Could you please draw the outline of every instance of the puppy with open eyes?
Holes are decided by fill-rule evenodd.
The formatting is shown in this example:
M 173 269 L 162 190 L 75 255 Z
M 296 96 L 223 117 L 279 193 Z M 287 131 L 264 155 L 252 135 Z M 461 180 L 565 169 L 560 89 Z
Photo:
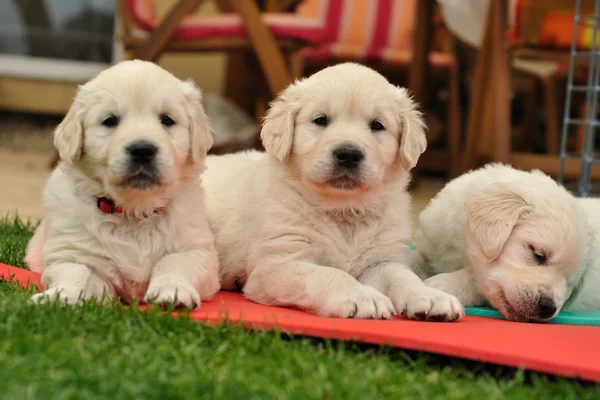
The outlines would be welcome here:
M 448 183 L 420 215 L 420 227 L 415 236 L 416 248 L 414 266 L 424 277 L 431 276 L 424 282 L 430 286 L 454 295 L 466 306 L 490 303 L 509 320 L 539 322 L 550 321 L 562 309 L 573 311 L 600 311 L 600 265 L 597 261 L 600 237 L 594 231 L 600 228 L 599 199 L 577 199 L 541 171 L 522 171 L 498 164 L 492 164 L 478 170 L 470 172 Z
M 328 317 L 387 319 L 398 313 L 414 319 L 452 322 L 464 314 L 457 298 L 428 287 L 406 266 L 412 237 L 410 202 L 406 189 L 409 173 L 426 147 L 423 120 L 406 90 L 392 85 L 382 76 L 369 68 L 357 64 L 347 63 L 327 68 L 290 86 L 272 103 L 260 134 L 267 153 L 250 152 L 221 156 L 209 156 L 203 182 L 206 192 L 209 219 L 220 259 L 222 284 L 225 289 L 233 290 L 240 286 L 249 299 L 263 304 L 297 308 Z
M 33 301 L 42 302 L 58 297 L 65 302 L 73 304 L 88 298 L 121 298 L 128 302 L 136 299 L 175 304 L 192 309 L 219 290 L 218 258 L 204 208 L 204 193 L 197 180 L 204 169 L 204 160 L 213 140 L 201 102 L 201 93 L 191 82 L 181 81 L 154 64 L 137 60 L 122 62 L 102 72 L 92 80 L 79 88 L 72 107 L 55 132 L 54 142 L 62 160 L 50 176 L 43 194 L 45 217 L 29 244 L 26 260 L 33 271 L 40 272 L 46 291 L 33 295 Z

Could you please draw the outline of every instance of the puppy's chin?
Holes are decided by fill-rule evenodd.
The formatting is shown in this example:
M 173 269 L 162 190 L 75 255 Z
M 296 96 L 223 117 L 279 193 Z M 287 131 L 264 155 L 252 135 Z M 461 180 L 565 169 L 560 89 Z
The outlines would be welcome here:
M 131 171 L 124 176 L 121 181 L 120 186 L 125 190 L 129 189 L 139 191 L 151 191 L 155 190 L 161 186 L 161 181 L 160 177 L 156 171 L 152 169 L 139 169 L 137 170 Z
M 362 185 L 361 181 L 355 178 L 345 175 L 340 176 L 331 178 L 326 181 L 326 185 L 333 189 L 341 191 L 353 191 L 361 187 Z
M 355 198 L 362 193 L 366 192 L 368 189 L 362 181 L 348 176 L 341 176 L 337 177 L 330 177 L 318 179 L 308 179 L 313 189 L 325 198 L 330 197 L 338 199 L 348 199 L 350 200 Z
M 488 296 L 491 304 L 495 308 L 508 320 L 516 322 L 529 322 L 532 320 L 528 316 L 519 314 L 511 304 L 506 297 L 503 291 L 497 291 L 492 295 Z
M 162 185 L 156 185 L 152 187 L 152 189 L 147 188 L 143 189 L 135 189 L 131 186 L 127 187 L 120 185 L 107 188 L 106 192 L 114 199 L 117 204 L 124 206 L 127 208 L 138 209 L 157 207 L 157 204 L 162 203 L 164 198 L 168 198 L 169 188 Z
M 128 208 L 133 208 L 137 209 L 149 207 L 156 207 L 157 204 L 163 202 L 164 199 L 169 197 L 170 192 L 174 189 L 175 183 L 171 181 L 163 179 L 156 175 L 143 172 L 139 172 L 134 174 L 126 174 L 115 179 L 112 179 L 104 182 L 105 191 L 117 203 Z
M 537 304 L 533 303 L 529 304 L 522 303 L 519 299 L 513 299 L 506 295 L 505 291 L 500 289 L 488 296 L 488 297 L 493 307 L 494 307 L 508 320 L 516 322 L 536 322 L 541 323 L 548 322 L 554 318 L 554 314 L 551 318 L 541 318 L 536 314 Z
M 328 172 L 315 174 L 310 174 L 309 180 L 322 192 L 329 192 L 337 195 L 344 194 L 352 195 L 353 193 L 366 190 L 367 188 L 363 175 L 360 170 L 338 170 L 334 168 L 334 169 Z

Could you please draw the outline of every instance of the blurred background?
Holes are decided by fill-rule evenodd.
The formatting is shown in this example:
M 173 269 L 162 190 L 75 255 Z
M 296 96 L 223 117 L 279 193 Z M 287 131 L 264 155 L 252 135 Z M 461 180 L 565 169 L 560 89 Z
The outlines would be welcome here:
M 22 218 L 42 218 L 41 193 L 46 178 L 57 161 L 51 134 L 70 106 L 76 87 L 113 63 L 134 57 L 156 62 L 180 78 L 192 78 L 205 92 L 205 107 L 215 129 L 214 154 L 259 147 L 258 128 L 269 102 L 289 83 L 329 65 L 351 60 L 374 67 L 393 83 L 408 87 L 426 115 L 429 147 L 414 172 L 413 192 L 416 215 L 449 179 L 492 160 L 527 169 L 538 168 L 555 177 L 559 175 L 585 195 L 600 172 L 594 158 L 599 64 L 596 44 L 599 15 L 596 0 L 226 0 L 7 0 L 0 3 L 0 216 L 17 211 Z

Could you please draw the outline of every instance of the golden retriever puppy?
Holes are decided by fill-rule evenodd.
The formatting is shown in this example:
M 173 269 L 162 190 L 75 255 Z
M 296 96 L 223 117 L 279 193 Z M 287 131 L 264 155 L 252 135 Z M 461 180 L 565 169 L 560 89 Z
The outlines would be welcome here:
M 55 131 L 54 141 L 62 160 L 48 180 L 43 196 L 45 218 L 30 242 L 26 259 L 31 269 L 41 274 L 47 290 L 32 297 L 35 303 L 58 297 L 69 304 L 90 298 L 121 298 L 127 301 L 142 299 L 194 308 L 219 290 L 218 259 L 204 209 L 204 193 L 197 180 L 204 169 L 205 156 L 212 142 L 209 126 L 201 103 L 201 93 L 191 82 L 181 81 L 154 64 L 135 60 L 123 62 L 104 71 L 79 89 L 71 109 Z
M 549 177 L 537 170 L 526 172 L 498 164 L 493 164 L 459 177 L 447 184 L 420 215 L 420 227 L 416 234 L 415 268 L 430 278 L 425 281 L 427 285 L 454 295 L 466 306 L 490 303 L 508 319 L 518 321 L 549 321 L 564 307 L 571 310 L 600 310 L 600 292 L 597 288 L 582 290 L 585 280 L 600 285 L 600 264 L 595 261 L 593 240 L 594 234 L 588 219 L 592 214 L 599 220 L 598 201 L 586 211 L 582 203 Z M 600 220 L 594 224 L 600 228 Z
M 263 304 L 298 308 L 324 316 L 386 319 L 403 312 L 408 318 L 447 321 L 458 319 L 464 311 L 456 298 L 426 286 L 407 266 L 411 234 L 410 198 L 406 191 L 409 173 L 426 147 L 423 121 L 405 89 L 393 86 L 384 77 L 364 66 L 348 63 L 325 69 L 288 87 L 273 103 L 265 119 L 261 135 L 267 153 L 251 152 L 220 156 L 209 156 L 203 182 L 206 190 L 208 213 L 221 263 L 221 278 L 225 290 L 242 286 L 244 294 L 250 299 Z

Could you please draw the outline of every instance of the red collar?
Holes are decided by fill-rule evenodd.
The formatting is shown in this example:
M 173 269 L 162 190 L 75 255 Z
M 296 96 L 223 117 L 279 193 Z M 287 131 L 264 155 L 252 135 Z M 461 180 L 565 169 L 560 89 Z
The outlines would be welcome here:
M 107 197 L 101 196 L 96 196 L 97 202 L 97 208 L 103 212 L 109 214 L 114 214 L 116 213 L 121 214 L 125 214 L 124 208 L 120 206 L 115 204 L 114 200 Z M 154 214 L 164 210 L 164 207 L 161 207 L 154 210 Z M 148 214 L 143 215 L 144 218 L 148 217 Z

